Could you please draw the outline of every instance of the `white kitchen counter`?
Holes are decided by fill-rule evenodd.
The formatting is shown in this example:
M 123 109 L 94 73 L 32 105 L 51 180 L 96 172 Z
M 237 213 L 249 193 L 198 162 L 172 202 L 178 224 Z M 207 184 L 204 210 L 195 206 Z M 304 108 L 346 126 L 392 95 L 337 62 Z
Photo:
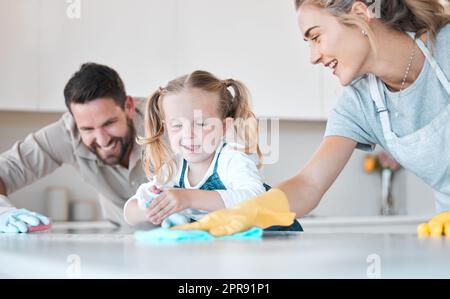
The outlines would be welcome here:
M 428 222 L 434 215 L 424 215 L 420 216 L 412 215 L 396 215 L 394 216 L 374 216 L 330 217 L 307 217 L 300 220 L 301 223 L 305 231 L 309 233 L 377 233 L 403 233 L 412 234 L 416 233 L 417 227 L 420 223 Z
M 0 277 L 65 278 L 89 278 L 93 277 L 114 278 L 261 278 L 339 278 L 347 277 L 366 278 L 379 273 L 381 278 L 414 277 L 441 277 L 450 278 L 450 238 L 419 238 L 413 233 L 369 233 L 353 232 L 327 233 L 323 232 L 289 233 L 266 233 L 262 240 L 242 241 L 221 241 L 158 245 L 137 244 L 130 231 L 116 231 L 107 224 L 88 224 L 55 224 L 53 232 L 15 235 L 9 234 L 0 234 Z M 410 228 L 415 230 L 415 224 Z

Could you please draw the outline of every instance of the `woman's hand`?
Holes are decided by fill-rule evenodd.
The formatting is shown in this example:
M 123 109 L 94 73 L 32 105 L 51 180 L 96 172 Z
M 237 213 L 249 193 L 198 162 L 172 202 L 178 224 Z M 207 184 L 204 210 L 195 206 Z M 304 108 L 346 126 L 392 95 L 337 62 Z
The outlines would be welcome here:
M 187 194 L 190 190 L 178 188 L 164 188 L 157 198 L 155 198 L 149 207 L 145 211 L 145 215 L 148 220 L 155 225 L 159 225 L 166 218 L 172 214 L 183 210 L 189 207 L 189 203 L 188 194 Z
M 173 227 L 172 229 L 193 230 L 197 229 L 204 230 L 215 236 L 222 236 L 237 233 L 248 229 L 254 226 L 262 228 L 266 228 L 275 225 L 287 226 L 292 224 L 295 218 L 295 213 L 290 212 L 288 200 L 284 192 L 276 188 L 270 190 L 252 199 L 243 202 L 237 205 L 232 208 L 219 210 L 205 216 L 197 222 Z

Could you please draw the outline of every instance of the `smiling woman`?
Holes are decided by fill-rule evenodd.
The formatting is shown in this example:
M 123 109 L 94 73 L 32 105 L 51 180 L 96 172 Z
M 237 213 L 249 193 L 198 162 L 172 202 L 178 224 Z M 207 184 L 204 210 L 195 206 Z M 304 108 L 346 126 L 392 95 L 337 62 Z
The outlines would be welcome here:
M 315 175 L 322 160 L 327 159 L 320 154 L 333 155 L 327 152 L 339 151 L 339 143 L 356 142 L 357 149 L 372 150 L 376 144 L 380 145 L 405 167 L 416 174 L 435 189 L 437 197 L 437 209 L 441 210 L 450 209 L 450 186 L 447 182 L 449 159 L 440 159 L 439 152 L 450 147 L 450 133 L 444 132 L 434 133 L 437 128 L 444 125 L 448 118 L 450 88 L 448 81 L 450 66 L 447 51 L 450 41 L 450 18 L 437 0 L 400 0 L 376 2 L 375 13 L 370 6 L 374 1 L 336 0 L 295 0 L 299 25 L 311 47 L 311 62 L 333 68 L 333 72 L 346 87 L 329 117 L 324 141 L 318 152 L 298 178 L 312 183 L 317 201 L 336 177 L 331 176 L 327 182 Z M 289 189 L 296 185 L 294 179 L 284 185 Z M 335 159 L 342 167 L 347 161 Z M 336 162 L 332 162 L 337 168 L 336 176 L 341 169 Z M 345 157 L 352 152 L 341 152 L 341 156 Z M 292 203 L 296 205 L 302 202 L 300 198 Z M 299 206 L 299 211 L 305 211 L 304 207 Z M 388 113 L 392 113 L 389 120 Z
M 351 12 L 355 2 L 360 2 L 366 5 L 372 12 L 375 17 L 381 18 L 383 23 L 389 27 L 398 31 L 403 32 L 407 31 L 416 32 L 416 37 L 428 31 L 431 38 L 434 42 L 437 33 L 444 23 L 445 25 L 449 17 L 445 15 L 443 5 L 438 0 L 398 0 L 391 1 L 375 0 L 364 0 L 360 1 L 350 0 L 295 0 L 295 5 L 297 10 L 305 3 L 311 4 L 326 10 L 330 14 L 336 16 L 342 24 L 358 26 L 362 31 L 367 33 L 372 44 L 374 36 L 368 23 Z
M 355 64 L 355 68 L 361 68 L 364 61 L 368 60 L 370 52 L 377 57 L 380 45 L 379 36 L 375 31 L 374 24 L 382 24 L 384 31 L 401 33 L 408 32 L 414 32 L 416 38 L 427 32 L 431 41 L 435 42 L 437 33 L 449 21 L 449 15 L 445 14 L 443 6 L 437 1 L 420 0 L 382 1 L 326 0 L 294 0 L 298 12 L 300 25 L 304 31 L 305 39 L 310 41 L 312 45 L 311 63 L 319 62 L 315 49 L 322 41 L 321 35 L 327 33 L 327 45 L 331 48 L 341 49 L 347 54 L 343 59 L 353 60 L 357 59 L 360 65 Z M 348 76 L 339 76 L 342 85 L 348 85 L 353 77 L 356 77 L 361 74 L 348 74 Z M 324 64 L 333 68 L 335 73 L 338 60 L 326 61 Z M 364 39 L 368 40 L 371 49 L 366 49 L 367 43 Z M 315 25 L 304 29 L 307 24 Z M 395 38 L 402 38 L 398 34 Z M 348 26 L 337 26 L 340 24 Z M 394 83 L 394 87 L 398 84 Z

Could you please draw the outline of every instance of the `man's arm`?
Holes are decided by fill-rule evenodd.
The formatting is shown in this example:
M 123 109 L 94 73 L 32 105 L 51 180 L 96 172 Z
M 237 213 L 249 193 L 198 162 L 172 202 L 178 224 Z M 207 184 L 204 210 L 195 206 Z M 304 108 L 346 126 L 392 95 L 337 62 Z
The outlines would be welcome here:
M 7 195 L 7 193 L 6 188 L 1 178 L 0 179 L 0 195 L 8 196 Z
M 7 191 L 5 185 L 0 177 L 0 214 L 9 211 L 14 208 L 6 196 L 7 196 Z
M 54 171 L 64 163 L 69 163 L 74 160 L 73 148 L 70 135 L 64 124 L 64 119 L 60 120 L 45 127 L 34 133 L 30 134 L 22 141 L 17 142 L 8 150 L 0 155 L 0 193 L 5 195 L 10 194 L 23 187 L 30 184 Z

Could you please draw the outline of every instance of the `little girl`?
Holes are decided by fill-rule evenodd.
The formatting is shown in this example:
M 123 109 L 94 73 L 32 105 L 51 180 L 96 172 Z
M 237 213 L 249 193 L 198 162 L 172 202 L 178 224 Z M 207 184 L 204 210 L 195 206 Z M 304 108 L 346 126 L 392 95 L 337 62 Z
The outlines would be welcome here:
M 196 71 L 188 75 L 183 76 L 169 82 L 167 86 L 153 93 L 147 103 L 145 114 L 145 138 L 139 138 L 139 143 L 145 146 L 144 167 L 150 181 L 140 186 L 135 195 L 128 200 L 124 208 L 124 215 L 126 222 L 132 225 L 147 222 L 168 227 L 198 220 L 208 212 L 231 207 L 265 192 L 267 187 L 263 182 L 258 169 L 261 164 L 261 152 L 257 143 L 258 133 L 257 121 L 250 108 L 249 93 L 246 87 L 240 82 L 232 79 L 220 80 L 210 73 L 203 71 Z M 237 142 L 226 142 L 231 138 Z

